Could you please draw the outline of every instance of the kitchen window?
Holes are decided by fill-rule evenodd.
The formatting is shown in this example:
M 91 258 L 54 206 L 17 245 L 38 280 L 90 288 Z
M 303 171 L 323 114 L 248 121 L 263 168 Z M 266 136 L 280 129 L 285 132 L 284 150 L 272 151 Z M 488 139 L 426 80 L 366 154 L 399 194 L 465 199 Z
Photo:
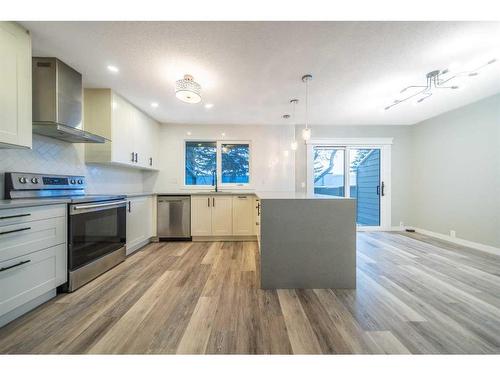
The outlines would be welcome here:
M 247 141 L 185 141 L 185 157 L 184 180 L 186 186 L 208 187 L 214 186 L 217 181 L 218 187 L 249 187 L 251 176 L 251 144 Z

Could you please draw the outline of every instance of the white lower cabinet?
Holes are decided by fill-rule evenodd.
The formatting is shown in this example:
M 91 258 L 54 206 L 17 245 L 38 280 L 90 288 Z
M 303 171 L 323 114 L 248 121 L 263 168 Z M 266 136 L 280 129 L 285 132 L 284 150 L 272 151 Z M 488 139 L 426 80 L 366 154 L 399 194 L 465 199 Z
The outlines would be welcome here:
M 48 299 L 47 295 L 55 295 L 55 289 L 67 281 L 67 210 L 66 205 L 43 206 L 0 210 L 0 327 Z
M 1 286 L 0 291 L 0 316 L 1 316 L 49 291 L 54 289 L 65 282 L 67 277 L 67 265 L 66 261 L 67 247 L 65 243 L 48 248 L 0 263 L 0 282 Z
M 232 205 L 233 201 L 231 196 L 216 196 L 212 198 L 212 235 L 217 236 L 225 236 L 233 234 L 232 225 Z
M 126 254 L 128 255 L 139 249 L 150 241 L 150 238 L 154 236 L 153 221 L 153 216 L 154 212 L 153 207 L 153 196 L 142 196 L 138 197 L 129 198 L 127 202 L 126 237 Z
M 255 234 L 254 221 L 253 195 L 240 195 L 236 196 L 230 195 L 193 195 L 191 198 L 191 235 L 194 237 L 204 237 L 206 236 L 223 237 L 253 236 Z
M 253 197 L 251 196 L 244 195 L 240 196 L 233 196 L 233 213 L 232 217 L 233 223 L 233 235 L 254 235 L 254 220 Z
M 191 196 L 191 236 L 208 236 L 212 235 L 212 210 L 211 205 L 212 197 L 208 196 Z

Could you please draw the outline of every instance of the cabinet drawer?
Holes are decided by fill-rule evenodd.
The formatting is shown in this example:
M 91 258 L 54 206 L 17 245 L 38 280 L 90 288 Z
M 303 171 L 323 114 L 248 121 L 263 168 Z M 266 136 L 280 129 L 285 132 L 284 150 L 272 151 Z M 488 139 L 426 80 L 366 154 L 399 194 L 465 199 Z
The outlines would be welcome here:
M 66 245 L 63 244 L 46 249 L 0 263 L 0 316 L 34 299 L 55 288 L 66 281 Z
M 67 240 L 66 216 L 42 220 L 32 221 L 4 226 L 0 226 L 0 262 L 1 262 L 60 244 L 66 244 Z
M 22 223 L 39 220 L 57 217 L 66 217 L 66 204 L 57 205 L 41 206 L 22 208 L 0 210 L 0 227 L 12 224 Z

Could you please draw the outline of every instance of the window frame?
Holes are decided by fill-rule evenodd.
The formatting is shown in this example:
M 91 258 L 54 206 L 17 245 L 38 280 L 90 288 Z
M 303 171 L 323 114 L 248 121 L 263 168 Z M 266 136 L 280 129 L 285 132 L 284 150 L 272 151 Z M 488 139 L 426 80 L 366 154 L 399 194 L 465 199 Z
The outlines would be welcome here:
M 182 179 L 183 189 L 192 190 L 214 190 L 214 185 L 186 185 L 186 142 L 198 142 L 202 143 L 207 142 L 216 142 L 216 160 L 217 186 L 218 190 L 222 190 L 229 187 L 232 190 L 247 190 L 252 188 L 253 178 L 253 168 L 252 157 L 253 151 L 252 142 L 248 140 L 233 140 L 199 139 L 183 139 L 182 170 Z M 222 144 L 241 144 L 248 145 L 249 151 L 249 183 L 222 183 Z

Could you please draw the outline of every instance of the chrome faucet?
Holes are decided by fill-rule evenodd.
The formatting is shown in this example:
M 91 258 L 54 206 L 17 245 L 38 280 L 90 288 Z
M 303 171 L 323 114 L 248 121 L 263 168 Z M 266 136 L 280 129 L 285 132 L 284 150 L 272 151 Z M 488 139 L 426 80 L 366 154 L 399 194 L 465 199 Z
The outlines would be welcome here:
M 215 169 L 212 173 L 212 177 L 213 185 L 215 189 L 215 192 L 218 192 L 217 174 L 216 170 Z

